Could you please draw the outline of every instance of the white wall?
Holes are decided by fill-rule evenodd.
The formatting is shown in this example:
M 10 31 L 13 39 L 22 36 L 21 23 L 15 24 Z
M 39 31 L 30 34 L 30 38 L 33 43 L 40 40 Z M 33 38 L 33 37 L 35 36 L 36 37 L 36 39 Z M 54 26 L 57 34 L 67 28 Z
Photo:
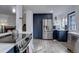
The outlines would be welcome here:
M 32 11 L 28 10 L 27 12 L 26 10 L 26 31 L 32 33 L 33 31 L 33 15 Z
M 26 24 L 26 14 L 24 14 L 23 17 L 22 24 Z
M 71 12 L 74 11 L 76 12 L 76 16 L 75 19 L 77 26 L 77 30 L 74 32 L 79 32 L 79 5 L 74 5 L 76 6 L 73 6 L 67 10 L 66 15 Z
M 16 17 L 17 16 L 13 15 L 1 14 L 0 15 L 0 24 L 4 23 L 5 21 L 5 24 L 11 26 L 9 25 L 13 26 L 16 26 Z
M 28 33 L 32 33 L 32 38 L 29 45 L 29 51 L 30 53 L 34 51 L 31 50 L 34 48 L 33 43 L 33 12 L 31 10 L 27 10 L 29 11 L 26 11 L 26 32 Z
M 22 33 L 22 5 L 16 5 L 16 30 L 20 33 Z
M 77 31 L 75 31 L 79 33 L 79 6 L 74 7 L 76 8 L 76 19 L 77 27 Z
M 71 6 L 65 10 L 63 11 L 65 12 L 58 14 L 60 15 L 56 15 L 53 17 L 57 16 L 57 20 L 59 21 L 60 24 L 63 20 L 63 18 L 67 19 L 67 14 L 72 13 L 70 12 L 76 11 L 76 16 L 79 16 L 79 10 L 78 12 L 79 8 L 78 6 Z M 79 18 L 77 17 L 76 18 L 78 19 L 76 19 L 78 31 L 79 30 L 79 26 L 78 28 L 79 25 L 78 22 L 79 24 L 79 19 L 78 21 Z M 61 9 L 61 11 L 62 11 L 62 10 Z

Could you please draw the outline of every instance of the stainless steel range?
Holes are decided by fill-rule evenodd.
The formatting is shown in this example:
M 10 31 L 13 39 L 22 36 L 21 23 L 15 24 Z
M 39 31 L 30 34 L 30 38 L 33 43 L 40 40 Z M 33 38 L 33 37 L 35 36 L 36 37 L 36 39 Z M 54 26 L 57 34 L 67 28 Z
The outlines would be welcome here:
M 27 49 L 28 45 L 32 38 L 32 34 L 19 34 L 17 39 L 16 42 L 16 52 L 21 53 L 22 53 Z

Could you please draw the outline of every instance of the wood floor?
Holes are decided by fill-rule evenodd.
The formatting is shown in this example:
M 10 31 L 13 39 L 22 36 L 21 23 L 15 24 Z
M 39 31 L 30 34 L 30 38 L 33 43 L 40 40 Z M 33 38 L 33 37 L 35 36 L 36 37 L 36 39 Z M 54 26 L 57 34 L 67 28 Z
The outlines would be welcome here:
M 34 47 L 33 52 L 36 53 L 68 53 L 68 51 L 66 47 L 66 43 L 64 42 L 59 42 L 55 40 L 50 40 L 38 39 L 34 39 L 33 43 L 34 45 Z

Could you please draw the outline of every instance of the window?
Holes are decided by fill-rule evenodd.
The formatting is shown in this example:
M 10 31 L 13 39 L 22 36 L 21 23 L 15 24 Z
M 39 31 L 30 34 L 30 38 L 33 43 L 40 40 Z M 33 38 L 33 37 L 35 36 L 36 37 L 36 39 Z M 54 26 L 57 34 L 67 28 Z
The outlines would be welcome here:
M 69 31 L 75 31 L 76 29 L 76 24 L 75 15 L 75 11 L 73 12 L 68 14 L 68 25 Z

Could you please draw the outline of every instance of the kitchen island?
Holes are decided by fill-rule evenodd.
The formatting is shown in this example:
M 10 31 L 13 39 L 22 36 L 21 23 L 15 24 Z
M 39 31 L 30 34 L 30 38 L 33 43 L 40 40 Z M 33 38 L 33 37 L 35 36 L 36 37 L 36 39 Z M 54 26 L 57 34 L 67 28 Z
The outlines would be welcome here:
M 53 39 L 55 39 L 62 42 L 67 42 L 68 32 L 67 30 L 53 30 Z
M 69 51 L 70 49 L 70 51 L 75 53 L 79 53 L 79 33 L 75 32 L 68 32 L 68 38 L 67 47 Z
M 13 38 L 12 33 L 10 32 L 7 33 L 2 33 L 0 36 L 0 42 L 1 40 L 0 45 L 0 53 L 18 53 L 22 52 L 21 53 L 25 51 L 29 46 L 30 49 L 30 44 L 32 37 L 31 35 L 33 34 L 25 34 L 19 33 L 17 37 L 18 38 Z M 15 40 L 15 41 L 14 42 L 14 40 Z M 18 48 L 15 48 L 16 47 Z M 28 50 L 29 50 L 29 49 L 28 48 Z M 17 51 L 18 49 L 18 52 Z
M 8 32 L 4 33 L 0 33 L 0 53 L 6 53 L 12 49 L 15 45 L 16 41 L 15 42 L 12 38 L 12 32 Z
M 0 53 L 6 53 L 10 50 L 15 46 L 15 43 L 0 43 Z

